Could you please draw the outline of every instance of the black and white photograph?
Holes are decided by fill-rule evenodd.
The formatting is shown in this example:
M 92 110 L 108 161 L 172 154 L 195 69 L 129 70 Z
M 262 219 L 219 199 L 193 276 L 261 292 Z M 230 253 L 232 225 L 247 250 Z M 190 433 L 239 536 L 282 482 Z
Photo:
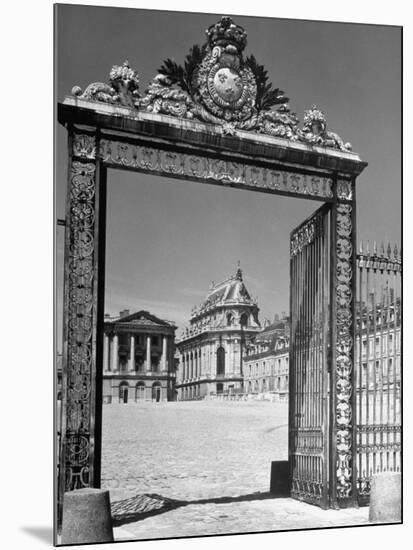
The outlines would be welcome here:
M 403 332 L 407 288 L 403 283 L 408 182 L 403 184 L 403 150 L 406 23 L 397 3 L 373 14 L 351 0 L 335 11 L 322 2 L 270 6 L 246 3 L 135 2 L 51 3 L 23 4 L 15 24 L 18 48 L 7 39 L 7 56 L 4 113 L 12 122 L 16 137 L 3 131 L 17 160 L 8 159 L 4 182 L 15 198 L 4 198 L 3 233 L 13 250 L 5 283 L 9 357 L 4 361 L 4 414 L 4 451 L 5 523 L 7 548 L 129 543 L 138 548 L 275 547 L 389 548 L 392 541 L 404 548 L 408 440 L 404 439 L 408 355 Z M 17 518 L 19 536 L 8 536 L 9 516 Z M 23 102 L 13 98 L 17 90 L 25 92 Z M 16 371 L 17 356 L 27 359 Z
M 269 532 L 401 522 L 402 274 L 401 205 L 401 27 L 165 11 L 57 4 L 55 8 L 56 178 L 56 448 L 55 541 L 58 545 Z

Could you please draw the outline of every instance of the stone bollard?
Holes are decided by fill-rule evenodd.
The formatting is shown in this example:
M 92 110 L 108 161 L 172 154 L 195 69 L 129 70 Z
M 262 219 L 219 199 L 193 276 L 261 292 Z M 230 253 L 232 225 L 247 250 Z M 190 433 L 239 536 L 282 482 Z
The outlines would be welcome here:
M 374 523 L 385 522 L 401 522 L 401 474 L 398 472 L 380 472 L 372 476 L 370 498 L 369 521 Z
M 110 504 L 109 491 L 100 489 L 87 488 L 66 492 L 63 501 L 62 532 L 61 544 L 74 544 L 108 542 L 113 542 L 113 534 Z
M 272 495 L 282 497 L 290 497 L 289 478 L 289 465 L 288 461 L 272 461 L 271 464 L 270 492 Z

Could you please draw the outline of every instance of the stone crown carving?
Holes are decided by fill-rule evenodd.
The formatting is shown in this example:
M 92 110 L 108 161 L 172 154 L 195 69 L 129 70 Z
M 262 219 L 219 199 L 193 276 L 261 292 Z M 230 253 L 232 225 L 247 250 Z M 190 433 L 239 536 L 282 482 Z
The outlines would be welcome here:
M 276 136 L 313 145 L 351 151 L 351 144 L 345 142 L 335 133 L 328 131 L 325 114 L 314 105 L 304 113 L 304 124 L 300 129 L 297 115 L 289 109 L 289 99 L 282 90 L 273 87 L 266 70 L 252 55 L 244 57 L 243 53 L 247 43 L 247 34 L 243 28 L 235 24 L 230 17 L 222 17 L 220 21 L 206 29 L 207 40 L 202 47 L 196 45 L 191 48 L 182 66 L 170 59 L 166 59 L 142 96 L 139 92 L 139 77 L 137 72 L 131 69 L 127 61 L 121 66 L 113 66 L 109 75 L 109 84 L 97 82 L 91 84 L 83 91 L 76 85 L 72 90 L 73 95 L 95 101 L 122 105 L 145 112 L 160 113 L 180 118 L 193 119 L 221 126 L 225 134 L 232 134 L 238 129 Z

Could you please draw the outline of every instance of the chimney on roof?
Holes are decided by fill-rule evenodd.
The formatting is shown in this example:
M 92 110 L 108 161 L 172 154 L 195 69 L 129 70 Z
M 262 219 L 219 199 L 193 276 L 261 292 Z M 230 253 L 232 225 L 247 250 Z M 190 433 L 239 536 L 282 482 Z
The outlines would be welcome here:
M 125 309 L 121 311 L 120 312 L 120 317 L 122 318 L 129 315 L 130 311 L 129 309 Z
M 280 315 L 276 314 L 274 316 L 274 323 L 279 321 L 279 316 Z

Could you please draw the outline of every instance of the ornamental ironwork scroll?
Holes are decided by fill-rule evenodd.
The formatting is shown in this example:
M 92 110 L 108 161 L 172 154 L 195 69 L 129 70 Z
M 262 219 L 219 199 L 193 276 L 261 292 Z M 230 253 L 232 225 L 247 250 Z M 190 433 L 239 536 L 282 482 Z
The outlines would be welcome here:
M 179 177 L 226 185 L 230 185 L 255 190 L 266 190 L 282 194 L 292 195 L 321 200 L 331 200 L 333 196 L 332 188 L 333 182 L 332 178 L 322 175 L 309 175 L 288 171 L 271 169 L 244 162 L 222 160 L 217 158 L 179 152 L 166 151 L 156 147 L 136 145 L 114 140 L 102 139 L 100 143 L 99 156 L 104 165 L 122 167 L 172 177 Z
M 316 230 L 318 227 L 317 218 L 312 218 L 295 232 L 292 236 L 290 244 L 290 256 L 292 257 L 296 255 L 304 249 L 304 247 L 312 243 L 316 235 Z
M 72 139 L 72 159 L 69 176 L 69 203 L 66 240 L 65 297 L 65 343 L 67 347 L 63 402 L 65 409 L 62 428 L 62 472 L 60 492 L 91 486 L 93 479 L 93 452 L 91 448 L 91 424 L 94 414 L 92 410 L 96 382 L 94 373 L 96 353 L 95 339 L 96 305 L 96 246 L 95 242 L 96 218 L 96 136 L 73 134 Z
M 335 300 L 336 322 L 335 360 L 333 364 L 335 371 L 333 377 L 335 384 L 335 423 L 332 436 L 335 443 L 336 459 L 336 495 L 338 501 L 356 497 L 352 494 L 353 488 L 353 453 L 353 438 L 354 420 L 352 399 L 353 395 L 353 377 L 354 373 L 353 354 L 353 295 L 352 291 L 353 275 L 353 250 L 352 239 L 353 235 L 352 218 L 352 204 L 337 203 L 336 238 L 336 255 L 335 292 L 333 298 Z

